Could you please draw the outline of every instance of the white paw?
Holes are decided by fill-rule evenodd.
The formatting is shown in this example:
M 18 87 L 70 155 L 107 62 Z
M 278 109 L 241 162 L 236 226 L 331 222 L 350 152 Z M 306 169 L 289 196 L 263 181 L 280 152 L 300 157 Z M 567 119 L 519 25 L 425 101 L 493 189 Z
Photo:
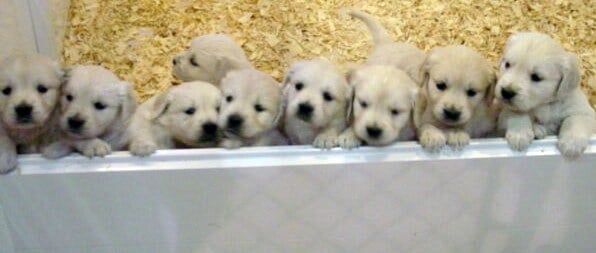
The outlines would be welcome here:
M 241 147 L 242 145 L 242 141 L 233 139 L 224 139 L 221 144 L 221 146 L 227 149 L 236 149 Z
M 423 132 L 420 137 L 419 140 L 421 146 L 428 151 L 433 152 L 437 152 L 441 150 L 445 145 L 446 143 L 446 138 L 445 136 L 442 132 L 438 131 L 431 130 L 427 131 L 423 131 Z
M 569 135 L 570 136 L 562 136 L 559 138 L 558 145 L 559 150 L 564 157 L 571 160 L 578 158 L 586 149 L 589 143 L 589 139 L 581 137 Z
M 82 151 L 82 154 L 87 157 L 91 158 L 96 157 L 103 157 L 111 153 L 111 148 L 109 144 L 108 144 L 104 141 L 97 139 L 96 139 L 92 141 L 87 145 L 86 145 Z
M 338 136 L 334 134 L 319 134 L 315 139 L 313 143 L 313 146 L 317 148 L 326 149 L 330 149 L 338 146 Z
M 7 174 L 13 170 L 16 169 L 17 163 L 17 155 L 15 151 L 0 150 L 0 174 Z
M 447 144 L 451 147 L 456 150 L 462 150 L 465 146 L 469 145 L 470 139 L 469 135 L 465 132 L 461 131 L 457 131 L 455 132 L 448 132 L 447 135 Z
M 350 132 L 346 133 L 342 133 L 338 138 L 338 144 L 341 148 L 346 149 L 351 149 L 359 147 L 361 144 L 361 142 L 354 133 Z
M 141 142 L 133 141 L 130 146 L 130 151 L 133 155 L 143 157 L 148 156 L 154 153 L 157 149 L 158 148 L 156 144 L 149 142 Z
M 532 129 L 525 129 L 527 130 L 518 131 L 514 131 L 508 130 L 505 137 L 510 147 L 514 150 L 519 151 L 523 151 L 527 149 L 532 142 L 534 138 L 535 137 Z
M 533 124 L 533 128 L 534 136 L 536 139 L 541 139 L 545 138 L 548 134 L 548 132 L 547 128 L 543 125 L 537 124 Z
M 55 142 L 47 146 L 42 149 L 42 155 L 47 158 L 52 159 L 57 159 L 68 155 L 72 152 L 72 148 L 67 143 L 61 142 Z

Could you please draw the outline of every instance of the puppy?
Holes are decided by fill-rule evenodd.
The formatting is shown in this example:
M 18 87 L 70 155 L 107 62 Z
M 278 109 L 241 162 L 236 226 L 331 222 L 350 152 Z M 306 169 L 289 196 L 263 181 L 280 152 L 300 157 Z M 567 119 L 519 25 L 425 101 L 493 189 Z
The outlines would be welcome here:
M 191 42 L 188 50 L 175 56 L 173 60 L 173 71 L 176 76 L 185 82 L 196 81 L 203 81 L 211 83 L 218 86 L 221 80 L 229 70 L 248 68 L 253 68 L 241 47 L 236 44 L 233 39 L 226 35 L 222 34 L 209 34 L 194 38 Z
M 570 158 L 577 158 L 588 146 L 589 139 L 596 129 L 595 112 L 591 107 L 585 95 L 580 88 L 580 75 L 578 59 L 576 55 L 565 51 L 561 45 L 548 35 L 539 33 L 519 33 L 511 36 L 507 41 L 500 66 L 500 75 L 496 90 L 496 98 L 504 105 L 504 109 L 499 118 L 499 128 L 506 130 L 506 138 L 510 146 L 516 150 L 525 150 L 534 138 L 542 138 L 547 135 L 558 134 L 559 138 L 558 147 L 563 156 Z
M 456 149 L 460 149 L 469 143 L 470 137 L 474 138 L 485 137 L 493 131 L 496 126 L 496 119 L 498 115 L 499 108 L 492 105 L 496 77 L 490 64 L 479 53 L 465 46 L 458 45 L 441 47 L 431 50 L 421 67 L 422 79 L 421 91 L 415 107 L 414 121 L 416 126 L 420 144 L 429 151 L 438 151 L 446 144 Z
M 285 113 L 285 131 L 292 144 L 312 144 L 316 147 L 328 149 L 337 146 L 338 136 L 346 127 L 347 109 L 351 103 L 352 90 L 342 73 L 332 64 L 328 61 L 323 59 L 296 62 L 287 71 L 284 81 L 284 96 L 287 102 Z
M 236 70 L 228 73 L 222 81 L 221 86 L 224 99 L 221 106 L 221 112 L 219 117 L 218 124 L 223 131 L 226 138 L 222 141 L 222 146 L 228 148 L 236 148 L 242 146 L 257 146 L 280 145 L 287 145 L 288 141 L 280 132 L 277 128 L 280 119 L 283 113 L 282 94 L 282 90 L 280 86 L 274 79 L 259 71 L 252 69 L 245 69 L 243 70 Z
M 88 157 L 105 156 L 113 150 L 120 150 L 128 145 L 128 139 L 126 135 L 126 129 L 136 108 L 136 98 L 132 85 L 119 79 L 115 74 L 101 66 L 86 65 L 74 67 L 66 73 L 66 80 L 62 88 L 62 97 L 60 101 L 60 113 L 59 126 L 64 135 L 63 139 L 51 144 L 42 151 L 44 156 L 53 159 L 67 155 L 75 150 Z
M 16 168 L 17 162 L 17 153 L 34 153 L 51 141 L 52 136 L 54 136 L 56 107 L 58 101 L 61 82 L 63 72 L 59 64 L 44 56 L 38 55 L 25 55 L 19 54 L 8 57 L 0 65 L 0 173 L 6 173 Z
M 204 147 L 216 147 L 220 139 L 217 122 L 221 99 L 221 91 L 213 85 L 205 82 L 196 81 L 184 83 L 173 87 L 161 94 L 154 96 L 139 106 L 134 115 L 128 130 L 131 137 L 130 148 L 131 153 L 138 156 L 147 156 L 153 153 L 158 149 Z

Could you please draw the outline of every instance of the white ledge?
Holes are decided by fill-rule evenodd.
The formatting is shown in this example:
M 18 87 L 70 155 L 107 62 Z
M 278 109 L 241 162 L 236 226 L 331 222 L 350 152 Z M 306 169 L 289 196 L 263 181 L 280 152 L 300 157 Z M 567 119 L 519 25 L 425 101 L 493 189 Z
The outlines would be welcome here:
M 415 142 L 402 142 L 386 147 L 363 147 L 352 150 L 344 150 L 337 148 L 330 150 L 321 150 L 306 146 L 251 147 L 232 150 L 227 150 L 218 148 L 202 149 L 192 149 L 160 150 L 151 156 L 142 158 L 136 157 L 127 152 L 116 152 L 104 158 L 89 159 L 80 155 L 76 154 L 57 160 L 49 160 L 37 155 L 23 155 L 19 157 L 20 174 L 83 173 L 117 171 L 200 169 L 215 169 L 259 167 L 345 164 L 354 164 L 388 162 L 442 160 L 516 157 L 539 156 L 560 156 L 556 146 L 557 140 L 554 136 L 541 140 L 535 140 L 526 152 L 518 152 L 511 150 L 503 138 L 473 140 L 463 151 L 454 151 L 446 147 L 442 152 L 434 154 L 426 152 Z M 592 137 L 588 148 L 583 156 L 591 156 L 596 155 L 596 137 Z

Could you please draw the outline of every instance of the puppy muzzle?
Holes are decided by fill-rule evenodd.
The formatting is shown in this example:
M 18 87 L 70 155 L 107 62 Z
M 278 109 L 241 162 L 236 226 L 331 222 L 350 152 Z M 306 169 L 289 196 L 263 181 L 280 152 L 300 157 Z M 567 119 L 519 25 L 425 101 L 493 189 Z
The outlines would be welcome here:
M 298 118 L 306 122 L 310 122 L 312 119 L 313 114 L 314 110 L 313 106 L 309 103 L 305 102 L 306 103 L 300 103 L 297 110 L 296 115 Z

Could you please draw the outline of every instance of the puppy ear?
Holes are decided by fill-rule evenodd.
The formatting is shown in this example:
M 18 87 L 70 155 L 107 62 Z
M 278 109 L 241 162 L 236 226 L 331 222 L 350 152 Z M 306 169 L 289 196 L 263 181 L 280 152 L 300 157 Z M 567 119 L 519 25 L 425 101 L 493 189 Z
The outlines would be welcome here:
M 68 83 L 71 77 L 71 72 L 73 68 L 72 66 L 67 66 L 69 67 L 64 67 L 60 69 L 60 85 L 63 87 Z
M 158 118 L 167 112 L 171 102 L 171 97 L 168 90 L 158 95 L 155 99 L 151 112 L 149 116 L 151 120 L 157 119 Z
M 493 105 L 495 100 L 495 91 L 497 79 L 497 76 L 495 72 L 491 69 L 490 71 L 489 69 L 489 75 L 488 80 L 489 84 L 485 92 L 485 94 L 484 98 L 485 102 L 489 107 Z
M 284 89 L 280 91 L 280 99 L 277 113 L 274 118 L 273 123 L 274 126 L 278 126 L 281 119 L 285 112 L 285 111 L 287 104 L 287 100 L 285 94 L 285 89 Z M 281 87 L 283 87 L 282 84 L 277 84 Z
M 351 84 L 349 87 L 349 92 L 350 94 L 346 101 L 346 123 L 351 124 L 351 123 L 353 119 L 352 114 L 353 116 L 353 107 L 355 96 L 355 89 Z
M 234 58 L 226 56 L 218 56 L 217 59 L 216 68 L 215 79 L 221 81 L 226 75 L 230 70 L 239 69 L 245 67 L 245 64 L 242 63 L 238 60 Z M 219 83 L 214 83 L 214 85 L 218 86 L 221 84 Z
M 560 98 L 565 96 L 578 87 L 580 83 L 580 73 L 578 59 L 576 55 L 571 53 L 565 53 L 558 65 L 561 73 L 562 77 L 559 83 L 556 96 Z
M 119 91 L 118 95 L 121 100 L 121 113 L 120 117 L 124 120 L 129 119 L 133 115 L 136 110 L 137 105 L 137 101 L 133 85 L 125 81 L 121 81 L 119 84 Z

